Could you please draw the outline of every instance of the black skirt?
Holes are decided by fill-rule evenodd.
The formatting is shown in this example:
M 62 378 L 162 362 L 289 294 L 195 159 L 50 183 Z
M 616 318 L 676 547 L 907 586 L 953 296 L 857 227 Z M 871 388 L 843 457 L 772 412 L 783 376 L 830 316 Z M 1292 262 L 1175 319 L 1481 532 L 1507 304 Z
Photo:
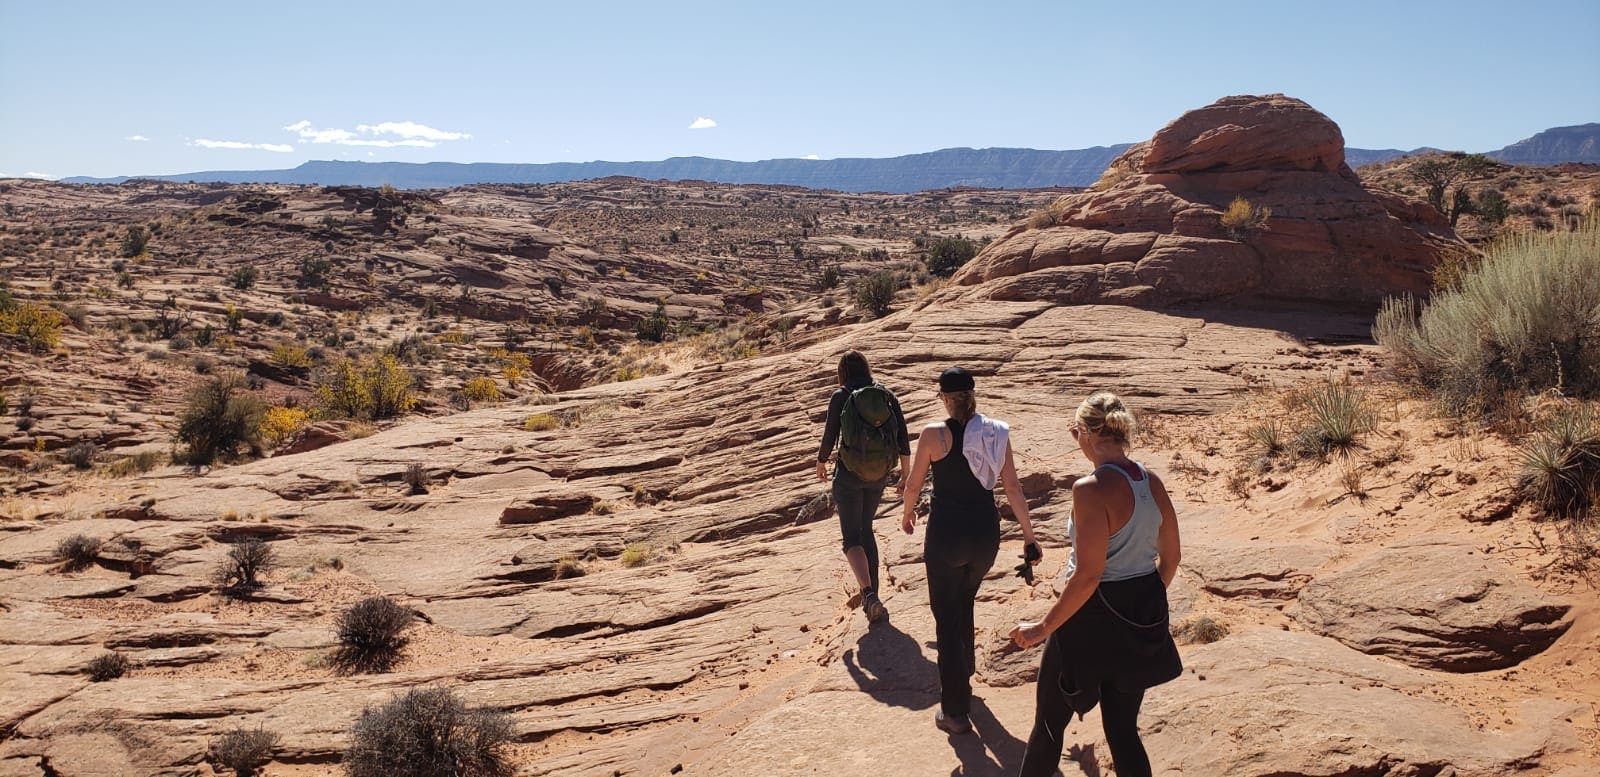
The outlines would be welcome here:
M 1147 689 L 1179 677 L 1182 671 L 1181 660 L 1170 632 L 1166 590 L 1156 572 L 1135 579 L 1101 583 L 1092 597 L 1052 637 L 1061 653 L 1060 673 L 1056 678 L 1039 677 L 1040 684 L 1053 683 L 1080 718 L 1098 704 L 1102 685 L 1129 692 Z

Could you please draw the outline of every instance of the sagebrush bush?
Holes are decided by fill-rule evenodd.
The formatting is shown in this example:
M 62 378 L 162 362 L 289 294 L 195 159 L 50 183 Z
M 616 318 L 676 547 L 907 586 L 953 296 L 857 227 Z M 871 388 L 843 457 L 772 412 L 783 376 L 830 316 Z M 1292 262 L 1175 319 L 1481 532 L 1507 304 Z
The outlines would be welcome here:
M 430 479 L 426 468 L 421 463 L 410 463 L 402 473 L 402 482 L 408 486 L 410 494 L 415 495 L 427 494 Z
M 276 553 L 268 543 L 256 538 L 249 538 L 231 545 L 214 574 L 215 581 L 225 592 L 244 593 L 261 587 L 261 577 L 276 566 Z
M 119 678 L 125 674 L 131 667 L 131 663 L 127 657 L 120 653 L 108 651 L 93 659 L 87 664 L 84 670 L 92 682 L 103 682 Z
M 225 732 L 210 744 L 208 755 L 211 763 L 233 771 L 237 777 L 252 777 L 270 760 L 272 751 L 279 742 L 279 735 L 261 728 L 250 729 L 239 727 Z
M 511 722 L 503 712 L 485 709 L 468 709 L 451 690 L 443 688 L 412 690 L 383 705 L 365 709 L 351 728 L 350 745 L 344 755 L 344 768 L 351 777 L 503 777 L 514 773 L 504 754 L 511 739 Z
M 335 366 L 328 380 L 317 389 L 321 413 L 329 417 L 362 420 L 375 420 L 402 415 L 414 407 L 416 400 L 412 393 L 416 380 L 392 355 L 382 354 L 359 361 L 345 359 Z
M 1508 393 L 1531 393 L 1554 388 L 1571 397 L 1590 397 L 1600 394 L 1600 221 L 1591 220 L 1572 233 L 1520 234 L 1492 247 L 1479 265 L 1465 272 L 1457 284 L 1434 295 L 1424 306 L 1408 298 L 1386 300 L 1373 326 L 1374 337 L 1388 352 L 1400 376 L 1428 387 L 1450 411 L 1463 414 L 1483 413 L 1495 408 Z
M 881 317 L 888 314 L 892 306 L 899 283 L 894 273 L 887 271 L 881 271 L 855 281 L 854 299 L 857 306 L 877 317 Z
M 236 376 L 230 375 L 213 379 L 190 393 L 178 420 L 177 440 L 185 446 L 184 459 L 189 463 L 197 465 L 210 464 L 219 458 L 234 459 L 243 451 L 259 455 L 261 448 L 261 429 L 266 405 L 258 398 L 246 393 L 243 380 Z
M 1188 644 L 1208 644 L 1218 641 L 1228 634 L 1229 630 L 1224 623 L 1208 615 L 1199 615 L 1187 619 L 1178 625 L 1173 631 L 1173 637 Z
M 74 534 L 59 541 L 55 550 L 55 557 L 65 571 L 75 571 L 88 567 L 96 561 L 104 543 L 100 539 L 82 534 Z
M 64 462 L 76 469 L 85 470 L 90 468 L 98 456 L 99 450 L 97 445 L 89 441 L 81 441 L 69 447 L 63 455 Z
M 386 671 L 398 660 L 400 651 L 407 642 L 404 632 L 413 621 L 414 611 L 385 597 L 372 597 L 363 600 L 343 611 L 336 619 L 336 631 L 340 644 L 334 661 L 346 670 L 363 672 Z

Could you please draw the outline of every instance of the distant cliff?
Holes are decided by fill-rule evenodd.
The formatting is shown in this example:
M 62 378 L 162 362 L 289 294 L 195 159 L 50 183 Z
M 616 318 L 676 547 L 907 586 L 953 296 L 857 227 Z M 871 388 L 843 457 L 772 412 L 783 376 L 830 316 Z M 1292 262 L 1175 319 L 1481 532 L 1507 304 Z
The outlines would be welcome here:
M 1600 164 L 1600 122 L 1550 129 L 1486 155 L 1503 162 L 1517 164 L 1543 166 L 1573 162 Z

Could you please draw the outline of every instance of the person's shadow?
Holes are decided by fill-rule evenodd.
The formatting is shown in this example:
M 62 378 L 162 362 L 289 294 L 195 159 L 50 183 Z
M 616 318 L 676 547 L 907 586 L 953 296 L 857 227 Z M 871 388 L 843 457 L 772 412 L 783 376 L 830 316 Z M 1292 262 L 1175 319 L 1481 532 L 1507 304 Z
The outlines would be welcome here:
M 916 640 L 888 622 L 872 625 L 860 638 L 855 648 L 844 653 L 841 660 L 858 687 L 880 703 L 916 710 L 926 710 L 937 706 L 939 698 L 939 677 L 936 663 L 926 657 Z M 952 772 L 952 777 L 1009 777 L 1019 767 L 1026 744 L 1014 736 L 1000 723 L 981 698 L 973 697 L 969 718 L 973 727 L 972 733 L 947 737 L 962 764 Z
M 925 657 L 919 643 L 888 621 L 872 625 L 859 639 L 855 648 L 844 652 L 841 660 L 858 687 L 880 703 L 916 710 L 928 709 L 938 703 L 939 683 L 937 665 Z

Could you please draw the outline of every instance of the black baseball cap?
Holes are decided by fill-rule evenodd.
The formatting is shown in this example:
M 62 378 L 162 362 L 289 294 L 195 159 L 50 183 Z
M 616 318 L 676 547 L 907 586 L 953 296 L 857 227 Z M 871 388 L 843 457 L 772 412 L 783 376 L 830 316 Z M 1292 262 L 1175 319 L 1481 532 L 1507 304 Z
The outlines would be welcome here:
M 975 382 L 971 373 L 961 367 L 949 367 L 941 373 L 938 383 L 941 392 L 949 393 L 963 391 L 973 391 L 975 387 Z

